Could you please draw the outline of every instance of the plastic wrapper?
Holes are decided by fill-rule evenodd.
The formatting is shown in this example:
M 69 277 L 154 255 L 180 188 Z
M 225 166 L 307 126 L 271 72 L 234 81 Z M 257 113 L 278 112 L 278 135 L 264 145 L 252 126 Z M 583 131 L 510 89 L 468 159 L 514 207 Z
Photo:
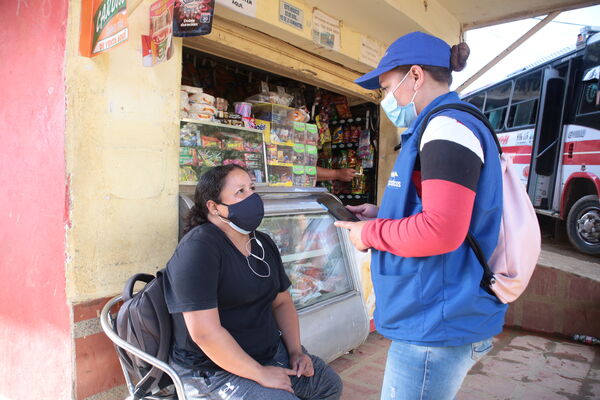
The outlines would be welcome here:
M 337 126 L 333 131 L 331 137 L 331 142 L 335 144 L 343 143 L 344 141 L 344 132 L 342 126 Z
M 197 148 L 198 163 L 200 166 L 207 167 L 212 167 L 220 165 L 225 153 L 217 149 L 211 149 L 199 148 L 198 150 Z
M 185 165 L 194 166 L 198 165 L 198 163 L 197 152 L 195 148 L 185 147 L 180 147 L 179 158 L 179 165 Z
M 202 88 L 185 85 L 181 85 L 181 90 L 186 92 L 190 94 L 198 94 L 203 93 L 203 89 Z
M 180 90 L 180 109 L 184 111 L 189 111 L 190 107 L 189 99 L 189 95 L 188 92 L 182 90 L 181 92 Z
M 319 136 L 318 129 L 317 125 L 313 124 L 306 124 L 306 144 L 313 145 L 317 145 Z
M 191 113 L 206 114 L 213 115 L 217 112 L 216 108 L 208 104 L 200 103 L 191 103 L 189 107 L 190 114 Z
M 316 146 L 312 145 L 306 145 L 305 162 L 304 160 L 305 165 L 310 166 L 316 166 L 318 158 L 318 151 Z
M 312 187 L 316 186 L 317 180 L 317 171 L 315 166 L 306 166 L 305 169 L 305 186 L 309 186 Z
M 284 146 L 278 146 L 277 151 L 277 161 L 280 163 L 291 163 L 294 155 L 293 154 L 293 149 L 292 147 Z
M 280 166 L 276 166 L 270 165 L 272 166 L 268 166 L 269 182 L 271 185 L 278 186 L 292 186 L 292 178 L 293 174 L 292 167 Z
M 293 137 L 292 139 L 294 143 L 303 144 L 306 142 L 306 127 L 304 123 L 300 122 L 294 122 L 293 125 Z
M 288 94 L 269 91 L 267 92 L 261 92 L 245 99 L 245 102 L 252 103 L 268 103 L 281 105 L 285 106 L 289 106 L 293 100 L 293 96 Z
M 304 186 L 305 184 L 305 169 L 303 165 L 294 165 L 293 168 L 293 185 L 296 186 Z
M 243 147 L 244 147 L 244 151 L 250 152 L 254 152 L 258 153 L 262 151 L 263 146 L 262 143 L 258 142 L 253 142 L 245 141 Z
M 234 109 L 236 113 L 241 115 L 243 117 L 250 117 L 252 112 L 252 104 L 248 102 L 235 102 L 234 105 Z
M 190 166 L 180 166 L 179 171 L 179 181 L 182 182 L 190 182 L 197 181 L 197 177 L 196 173 L 192 167 Z
M 198 145 L 197 138 L 197 132 L 194 126 L 190 124 L 185 124 L 180 130 L 180 146 L 187 147 L 194 147 Z
M 214 106 L 215 102 L 215 97 L 205 93 L 198 93 L 194 94 L 190 94 L 189 99 L 190 103 L 208 104 L 209 105 Z
M 305 161 L 305 157 L 306 149 L 304 144 L 295 144 L 293 148 L 294 152 L 293 153 L 293 157 L 292 162 L 295 164 L 300 165 L 304 165 Z
M 222 98 L 216 98 L 216 109 L 219 111 L 227 111 L 228 107 L 228 102 L 226 99 Z
M 303 109 L 294 109 L 288 116 L 289 119 L 293 121 L 300 122 L 304 123 L 309 121 L 310 120 L 310 116 L 308 112 Z
M 205 148 L 215 148 L 219 149 L 223 148 L 223 144 L 221 140 L 217 138 L 203 135 L 202 137 L 201 135 L 201 146 Z

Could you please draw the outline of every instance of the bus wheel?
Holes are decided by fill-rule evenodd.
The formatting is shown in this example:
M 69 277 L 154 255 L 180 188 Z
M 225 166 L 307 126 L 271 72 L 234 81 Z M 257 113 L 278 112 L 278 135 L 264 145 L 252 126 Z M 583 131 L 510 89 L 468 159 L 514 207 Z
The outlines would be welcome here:
M 600 255 L 600 208 L 599 197 L 595 195 L 587 195 L 575 202 L 568 214 L 566 225 L 567 225 L 567 232 L 569 239 L 573 246 L 583 253 L 593 255 Z

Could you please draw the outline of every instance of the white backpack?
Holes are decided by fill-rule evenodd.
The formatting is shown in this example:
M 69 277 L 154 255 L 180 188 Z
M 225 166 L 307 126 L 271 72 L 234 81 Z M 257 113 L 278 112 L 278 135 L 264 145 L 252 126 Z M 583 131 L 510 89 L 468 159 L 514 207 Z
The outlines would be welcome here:
M 476 239 L 469 233 L 467 237 L 468 242 L 474 251 L 484 270 L 481 286 L 504 303 L 514 302 L 525 290 L 536 266 L 541 249 L 541 234 L 536 214 L 525 188 L 512 165 L 512 157 L 503 154 L 494 129 L 484 115 L 478 110 L 473 107 L 462 104 L 447 104 L 435 108 L 425 116 L 419 134 L 419 142 L 430 117 L 441 110 L 454 109 L 466 112 L 474 116 L 484 123 L 493 136 L 499 151 L 502 171 L 503 197 L 503 208 L 499 234 L 497 244 L 490 258 L 487 261 Z

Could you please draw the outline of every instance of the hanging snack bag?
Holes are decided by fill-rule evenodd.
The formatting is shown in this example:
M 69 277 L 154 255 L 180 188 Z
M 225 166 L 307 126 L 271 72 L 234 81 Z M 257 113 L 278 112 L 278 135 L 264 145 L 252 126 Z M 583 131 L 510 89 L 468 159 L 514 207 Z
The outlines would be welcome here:
M 294 122 L 293 125 L 294 129 L 293 136 L 293 142 L 297 144 L 304 144 L 306 141 L 306 127 L 304 123 L 300 122 Z
M 344 142 L 344 132 L 342 126 L 337 126 L 333 131 L 332 136 L 332 140 L 330 141 L 334 144 L 338 144 Z
M 291 161 L 295 164 L 300 165 L 304 165 L 305 161 L 305 155 L 306 149 L 304 144 L 295 144 L 293 148 L 294 150 L 293 161 Z
M 313 187 L 316 186 L 317 178 L 317 171 L 315 166 L 306 166 L 305 169 L 305 185 Z
M 306 124 L 306 144 L 315 145 L 317 145 L 319 136 L 317 125 L 313 124 Z
M 215 0 L 175 0 L 175 6 L 174 31 L 173 35 L 177 37 L 187 37 L 205 35 L 209 34 L 212 29 L 212 21 L 213 17 Z
M 305 167 L 302 165 L 294 165 L 293 168 L 293 185 L 296 186 L 304 186 L 305 184 Z

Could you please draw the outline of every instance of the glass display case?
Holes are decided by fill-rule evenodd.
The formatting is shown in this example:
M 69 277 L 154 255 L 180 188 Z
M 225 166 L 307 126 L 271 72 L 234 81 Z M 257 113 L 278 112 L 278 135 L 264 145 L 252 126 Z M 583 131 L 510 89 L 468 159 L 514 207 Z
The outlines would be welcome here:
M 337 229 L 333 224 L 334 220 L 327 214 L 300 214 L 298 215 L 282 215 L 266 217 L 259 229 L 272 237 L 281 252 L 282 259 L 286 272 L 292 283 L 291 294 L 297 309 L 301 310 L 306 307 L 349 292 L 354 289 L 347 269 L 347 265 L 342 248 L 343 239 Z
M 200 175 L 210 168 L 218 165 L 237 164 L 247 169 L 257 184 L 267 184 L 265 149 L 263 131 L 259 130 L 218 123 L 183 119 L 180 124 L 180 182 L 194 183 Z

